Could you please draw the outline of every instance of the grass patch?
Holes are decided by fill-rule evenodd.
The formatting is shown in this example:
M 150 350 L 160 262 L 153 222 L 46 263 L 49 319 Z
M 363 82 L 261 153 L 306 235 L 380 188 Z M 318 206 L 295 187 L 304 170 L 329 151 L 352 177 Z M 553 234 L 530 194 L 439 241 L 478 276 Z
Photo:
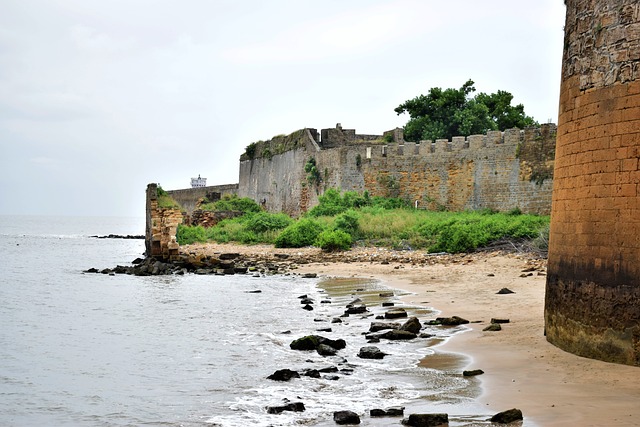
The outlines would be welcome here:
M 431 252 L 446 252 L 450 253 L 469 252 L 506 239 L 531 240 L 531 247 L 543 251 L 548 241 L 549 216 L 523 215 L 518 208 L 502 214 L 488 210 L 461 212 L 441 212 L 411 209 L 404 201 L 396 199 L 370 198 L 366 193 L 362 195 L 352 192 L 341 194 L 335 190 L 328 190 L 320 199 L 320 204 L 312 209 L 305 217 L 295 220 L 282 213 L 250 212 L 241 217 L 224 220 L 214 227 L 208 228 L 179 226 L 177 239 L 180 245 L 205 241 L 273 244 L 277 247 L 301 247 L 315 245 L 325 250 L 344 250 L 355 244 L 370 246 L 381 246 L 399 249 L 422 249 Z

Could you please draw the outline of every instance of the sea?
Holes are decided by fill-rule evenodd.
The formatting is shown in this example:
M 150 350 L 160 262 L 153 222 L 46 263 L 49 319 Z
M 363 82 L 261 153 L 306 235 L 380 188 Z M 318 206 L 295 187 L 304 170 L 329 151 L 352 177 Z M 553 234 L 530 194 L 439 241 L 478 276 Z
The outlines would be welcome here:
M 144 240 L 95 238 L 107 235 L 143 235 L 144 218 L 0 216 L 0 426 L 334 426 L 333 413 L 344 409 L 358 413 L 364 426 L 400 425 L 401 418 L 370 418 L 369 410 L 402 406 L 409 413 L 449 413 L 450 426 L 486 426 L 491 415 L 476 402 L 482 391 L 480 378 L 464 378 L 460 371 L 468 360 L 461 356 L 441 364 L 437 346 L 465 329 L 428 326 L 422 331 L 434 336 L 408 341 L 386 341 L 368 344 L 364 335 L 374 318 L 385 313 L 382 301 L 392 301 L 423 321 L 437 317 L 437 308 L 407 304 L 403 299 L 406 293 L 374 280 L 255 274 L 219 276 L 194 274 L 144 277 L 85 273 L 86 269 L 128 265 L 144 253 Z M 334 356 L 324 357 L 313 351 L 295 351 L 288 346 L 294 339 L 313 334 L 347 341 L 347 347 Z M 284 382 L 267 379 L 274 371 L 287 368 L 293 370 L 326 369 L 321 378 L 303 377 Z M 358 350 L 366 345 L 377 345 L 388 356 L 378 361 L 357 358 Z M 347 304 L 358 297 L 367 304 L 369 313 L 340 318 Z M 269 414 L 267 408 L 289 402 L 303 402 L 306 411 Z M 302 309 L 302 295 L 314 300 L 312 311 Z M 379 296 L 393 291 L 393 298 Z M 343 323 L 331 323 L 338 317 Z

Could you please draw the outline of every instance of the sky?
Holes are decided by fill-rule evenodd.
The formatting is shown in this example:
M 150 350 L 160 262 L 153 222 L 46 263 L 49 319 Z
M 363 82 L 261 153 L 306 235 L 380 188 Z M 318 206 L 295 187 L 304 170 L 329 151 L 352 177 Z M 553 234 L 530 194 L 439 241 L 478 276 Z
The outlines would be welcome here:
M 514 1 L 510 0 L 269 0 L 2 0 L 0 19 L 0 215 L 144 216 L 145 186 L 154 181 L 167 190 L 190 187 L 190 177 L 206 176 L 208 185 L 238 183 L 239 157 L 249 143 L 306 127 L 319 129 L 342 126 L 368 135 L 403 126 L 409 117 L 395 114 L 394 107 L 435 87 L 458 88 L 471 78 L 478 92 L 505 90 L 514 94 L 514 104 L 523 103 L 526 113 L 541 123 L 557 122 L 565 7 L 561 0 Z

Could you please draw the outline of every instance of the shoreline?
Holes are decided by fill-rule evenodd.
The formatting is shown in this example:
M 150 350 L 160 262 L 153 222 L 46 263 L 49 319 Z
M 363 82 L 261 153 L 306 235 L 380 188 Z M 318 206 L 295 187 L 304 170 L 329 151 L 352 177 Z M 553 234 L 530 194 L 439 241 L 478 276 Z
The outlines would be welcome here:
M 512 408 L 523 410 L 524 426 L 558 427 L 570 425 L 591 426 L 635 426 L 640 416 L 640 382 L 636 381 L 640 372 L 638 367 L 614 364 L 580 357 L 563 351 L 547 342 L 544 336 L 544 300 L 546 261 L 523 254 L 499 252 L 484 252 L 462 255 L 431 256 L 418 252 L 404 252 L 357 247 L 352 253 L 322 254 L 314 248 L 290 249 L 284 250 L 266 246 L 251 246 L 210 244 L 184 247 L 188 251 L 210 253 L 233 252 L 269 258 L 284 253 L 299 261 L 291 270 L 301 274 L 310 273 L 332 277 L 374 278 L 387 286 L 407 292 L 401 299 L 406 303 L 432 307 L 445 317 L 460 316 L 470 321 L 467 331 L 453 336 L 433 347 L 436 357 L 432 359 L 433 367 L 457 357 L 460 363 L 467 363 L 461 369 L 482 369 L 485 373 L 478 377 L 482 391 L 476 402 L 493 414 Z M 510 319 L 498 332 L 483 332 L 491 318 Z M 515 293 L 502 295 L 496 292 L 506 287 Z
M 524 426 L 560 427 L 569 425 L 592 426 L 635 426 L 640 415 L 640 384 L 635 380 L 640 373 L 637 367 L 613 364 L 581 357 L 568 353 L 548 343 L 544 337 L 544 274 L 521 277 L 531 261 L 513 254 L 482 257 L 466 263 L 453 263 L 406 270 L 395 265 L 387 265 L 387 273 L 376 266 L 356 266 L 352 264 L 318 265 L 311 264 L 299 267 L 302 272 L 317 270 L 321 274 L 373 277 L 388 286 L 411 293 L 401 298 L 406 302 L 419 305 L 427 305 L 437 310 L 445 317 L 457 315 L 475 323 L 466 324 L 469 330 L 455 335 L 433 348 L 440 357 L 433 366 L 442 364 L 442 356 L 455 355 L 468 362 L 462 369 L 482 369 L 485 373 L 477 377 L 481 383 L 482 392 L 476 401 L 493 414 L 512 408 L 523 410 Z M 482 332 L 492 317 L 510 319 L 499 332 Z M 478 263 L 487 264 L 494 273 L 487 273 L 487 265 L 465 274 L 464 270 L 472 270 Z M 495 293 L 504 287 L 514 290 L 515 294 L 501 295 Z

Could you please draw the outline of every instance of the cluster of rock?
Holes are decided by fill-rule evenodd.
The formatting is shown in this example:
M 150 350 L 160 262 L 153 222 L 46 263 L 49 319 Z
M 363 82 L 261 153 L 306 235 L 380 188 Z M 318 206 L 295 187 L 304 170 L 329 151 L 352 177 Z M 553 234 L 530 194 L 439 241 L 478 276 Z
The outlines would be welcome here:
M 289 345 L 290 350 L 315 352 L 324 357 L 331 357 L 335 364 L 324 368 L 295 370 L 287 368 L 277 370 L 266 378 L 275 381 L 289 381 L 305 377 L 337 381 L 344 375 L 351 375 L 358 366 L 351 364 L 340 353 L 349 347 L 343 338 L 333 339 L 317 334 L 311 334 L 292 340 Z M 376 343 L 382 340 L 411 340 L 421 338 L 431 338 L 431 334 L 421 333 L 423 325 L 417 317 L 410 317 L 404 308 L 382 304 L 390 308 L 370 322 L 368 331 L 363 333 L 368 343 Z M 411 414 L 401 420 L 402 424 L 410 426 L 433 426 L 448 425 L 448 414 L 420 414 Z M 346 305 L 343 315 L 332 319 L 331 323 L 342 323 L 341 317 L 349 317 L 358 314 L 363 319 L 368 316 L 369 309 L 361 299 L 357 298 Z M 333 421 L 339 425 L 357 425 L 361 423 L 361 414 L 347 409 L 333 412 Z M 287 411 L 301 412 L 305 410 L 304 402 L 285 401 L 282 405 L 266 406 L 267 414 L 277 414 Z M 388 408 L 373 408 L 369 410 L 369 417 L 404 417 L 404 407 L 392 407 Z M 362 359 L 383 359 L 387 354 L 375 345 L 367 345 L 360 348 L 356 356 Z M 438 318 L 424 323 L 431 325 L 454 326 L 469 323 L 466 319 L 456 316 L 448 318 Z M 516 419 L 519 411 L 514 409 L 494 416 L 491 420 L 495 423 L 509 423 Z M 315 304 L 314 300 L 307 295 L 299 296 L 301 305 L 308 310 Z M 463 377 L 470 377 L 482 374 L 482 370 L 463 371 Z M 380 297 L 393 296 L 393 293 L 381 293 Z M 332 301 L 324 299 L 320 303 L 329 303 Z M 331 333 L 331 327 L 323 329 Z M 405 321 L 396 321 L 401 318 Z
M 86 273 L 119 274 L 124 274 L 140 276 L 172 275 L 183 275 L 189 273 L 204 275 L 227 275 L 251 273 L 255 275 L 266 274 L 290 274 L 293 269 L 297 268 L 296 264 L 287 261 L 288 256 L 282 253 L 277 261 L 269 261 L 243 256 L 237 253 L 222 253 L 215 256 L 211 256 L 187 254 L 182 254 L 174 261 L 163 261 L 153 257 L 137 258 L 132 261 L 132 265 L 126 266 L 119 265 L 113 268 L 91 268 L 85 271 Z M 305 277 L 315 277 L 315 275 L 306 273 Z

